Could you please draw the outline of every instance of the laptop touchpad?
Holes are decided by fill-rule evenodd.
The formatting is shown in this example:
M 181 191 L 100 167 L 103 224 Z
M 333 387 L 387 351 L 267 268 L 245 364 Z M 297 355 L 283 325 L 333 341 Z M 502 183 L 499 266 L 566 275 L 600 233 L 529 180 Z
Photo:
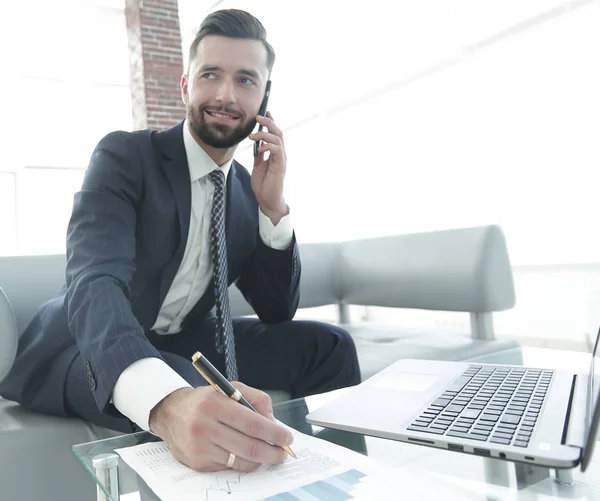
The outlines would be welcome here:
M 423 392 L 439 381 L 441 375 L 405 372 L 394 372 L 379 378 L 372 383 L 374 387 L 383 389 L 400 391 Z

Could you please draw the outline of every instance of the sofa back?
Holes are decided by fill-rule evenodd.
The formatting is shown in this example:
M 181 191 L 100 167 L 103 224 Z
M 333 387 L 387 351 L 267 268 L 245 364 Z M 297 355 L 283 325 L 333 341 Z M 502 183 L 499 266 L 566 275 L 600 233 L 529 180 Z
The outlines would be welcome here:
M 503 232 L 497 225 L 454 229 L 332 243 L 303 244 L 299 247 L 302 266 L 300 293 L 300 308 L 337 304 L 375 306 L 468 312 L 478 314 L 505 310 L 513 307 L 515 303 L 513 275 Z M 236 288 L 230 291 L 233 311 L 240 316 L 254 313 Z
M 340 278 L 340 300 L 348 304 L 481 313 L 489 313 L 511 308 L 516 304 L 512 270 L 503 233 L 497 225 L 483 226 L 351 241 L 339 244 L 338 259 L 334 261 Z

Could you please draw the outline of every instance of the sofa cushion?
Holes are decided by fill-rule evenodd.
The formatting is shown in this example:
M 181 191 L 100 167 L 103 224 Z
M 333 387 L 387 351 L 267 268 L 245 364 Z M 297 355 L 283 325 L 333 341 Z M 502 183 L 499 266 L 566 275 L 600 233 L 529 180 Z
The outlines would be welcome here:
M 17 404 L 0 398 L 0 456 L 2 463 L 0 470 L 0 498 L 5 500 L 61 499 L 77 501 L 93 501 L 97 498 L 94 483 L 79 463 L 71 449 L 73 445 L 118 435 L 118 433 L 86 423 L 78 419 L 56 417 L 29 412 Z
M 482 362 L 517 364 L 522 363 L 522 355 L 517 342 L 505 340 L 475 340 L 467 333 L 443 332 L 421 328 L 407 328 L 369 323 L 354 323 L 341 326 L 351 334 L 356 345 L 357 349 L 362 379 L 367 379 L 399 359 L 407 358 L 458 361 L 472 360 L 476 359 Z

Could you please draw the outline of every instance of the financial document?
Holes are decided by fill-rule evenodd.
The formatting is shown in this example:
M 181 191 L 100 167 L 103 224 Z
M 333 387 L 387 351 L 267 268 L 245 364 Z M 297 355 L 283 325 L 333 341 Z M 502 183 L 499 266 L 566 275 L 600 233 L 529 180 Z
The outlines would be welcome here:
M 402 474 L 400 470 L 386 466 L 358 453 L 323 440 L 291 430 L 294 435 L 293 449 L 298 458 L 288 457 L 285 462 L 277 466 L 264 465 L 252 472 L 247 473 L 231 470 L 209 473 L 192 470 L 175 459 L 164 442 L 153 442 L 116 450 L 120 456 L 146 483 L 162 501 L 245 501 L 344 500 L 372 500 L 375 493 L 378 499 L 397 499 L 399 484 L 403 495 L 411 494 L 405 499 L 418 500 L 438 499 L 436 494 L 426 498 L 421 484 L 413 485 L 410 474 Z

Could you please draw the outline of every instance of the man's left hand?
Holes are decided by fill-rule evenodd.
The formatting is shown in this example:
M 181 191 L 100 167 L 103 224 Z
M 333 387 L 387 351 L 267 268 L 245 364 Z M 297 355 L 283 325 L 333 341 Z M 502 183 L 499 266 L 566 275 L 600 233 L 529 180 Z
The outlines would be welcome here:
M 275 225 L 279 224 L 280 219 L 288 214 L 288 209 L 283 196 L 283 186 L 286 169 L 286 156 L 282 131 L 276 125 L 270 112 L 268 112 L 266 117 L 256 116 L 257 122 L 267 129 L 249 135 L 249 139 L 262 142 L 254 161 L 254 166 L 251 179 L 251 185 L 261 210 L 271 221 Z M 268 150 L 270 156 L 265 160 L 265 155 Z

